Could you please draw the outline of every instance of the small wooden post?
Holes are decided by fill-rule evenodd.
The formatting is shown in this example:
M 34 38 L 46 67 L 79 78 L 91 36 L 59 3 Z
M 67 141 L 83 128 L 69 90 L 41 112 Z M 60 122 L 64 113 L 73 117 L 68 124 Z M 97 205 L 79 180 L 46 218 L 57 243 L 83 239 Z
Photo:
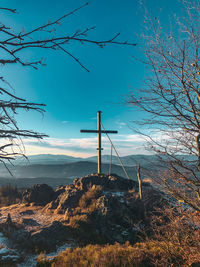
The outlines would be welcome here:
M 109 171 L 108 175 L 112 174 L 111 173 L 112 165 L 112 145 L 111 143 L 111 148 L 110 161 Z
M 139 194 L 141 201 L 142 199 L 142 184 L 141 177 L 140 168 L 140 164 L 138 164 L 137 173 L 138 180 L 139 190 Z

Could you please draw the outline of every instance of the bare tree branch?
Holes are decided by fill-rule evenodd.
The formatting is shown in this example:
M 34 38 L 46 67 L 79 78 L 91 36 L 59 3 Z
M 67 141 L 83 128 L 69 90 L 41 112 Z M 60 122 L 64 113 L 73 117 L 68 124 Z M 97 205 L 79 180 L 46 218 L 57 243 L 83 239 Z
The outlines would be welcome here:
M 186 16 L 173 21 L 174 31 L 171 29 L 164 31 L 159 18 L 151 18 L 147 13 L 147 32 L 144 31 L 143 37 L 144 43 L 146 60 L 141 61 L 147 65 L 149 72 L 142 89 L 135 94 L 131 93 L 126 100 L 126 103 L 146 113 L 147 117 L 139 125 L 157 129 L 157 135 L 151 135 L 144 132 L 140 131 L 149 141 L 149 149 L 157 154 L 162 162 L 162 170 L 157 177 L 164 189 L 170 192 L 173 197 L 183 201 L 198 211 L 200 210 L 200 201 L 199 197 L 200 185 L 200 174 L 199 170 L 200 166 L 200 59 L 199 55 L 200 49 L 200 6 L 189 1 L 191 4 L 183 4 Z
M 16 9 L 12 9 L 3 7 L 0 7 L 0 10 L 10 11 L 12 13 L 16 13 L 17 10 Z
M 92 44 L 103 48 L 107 45 L 135 46 L 136 44 L 118 40 L 119 36 L 119 33 L 108 39 L 104 40 L 94 40 L 87 35 L 97 28 L 93 26 L 82 30 L 76 30 L 72 33 L 66 33 L 62 35 L 56 33 L 56 28 L 65 20 L 84 8 L 89 5 L 87 1 L 86 3 L 54 20 L 38 26 L 26 32 L 22 31 L 17 32 L 14 28 L 0 22 L 0 31 L 1 35 L 0 40 L 0 51 L 3 56 L 0 59 L 0 64 L 5 65 L 18 64 L 36 69 L 43 64 L 43 60 L 41 59 L 26 60 L 23 51 L 26 49 L 33 49 L 60 50 L 69 56 L 85 70 L 89 73 L 89 69 L 73 54 L 68 51 L 68 47 L 75 42 L 81 45 L 84 44 Z M 45 105 L 29 101 L 17 95 L 16 94 L 12 86 L 8 83 L 4 77 L 0 77 L 0 93 L 1 97 L 0 102 L 0 137 L 6 143 L 0 146 L 0 161 L 4 163 L 4 160 L 9 162 L 15 158 L 18 155 L 24 154 L 23 138 L 28 137 L 41 139 L 47 136 L 46 135 L 30 130 L 20 129 L 14 116 L 21 110 L 29 111 L 32 110 L 37 111 L 43 114 Z M 1 7 L 2 12 L 7 11 L 11 13 L 17 13 L 16 9 Z M 19 152 L 15 151 L 16 146 L 19 150 Z

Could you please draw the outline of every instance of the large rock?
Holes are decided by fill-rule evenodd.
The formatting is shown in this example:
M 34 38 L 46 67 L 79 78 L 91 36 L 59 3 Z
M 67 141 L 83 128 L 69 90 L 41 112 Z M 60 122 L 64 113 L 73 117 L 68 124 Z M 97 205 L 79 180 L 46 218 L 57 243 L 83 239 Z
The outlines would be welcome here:
M 76 229 L 77 233 L 77 237 L 78 241 L 82 244 L 95 243 L 111 243 L 118 242 L 123 243 L 128 240 L 134 242 L 136 234 L 133 228 L 133 224 L 138 221 L 138 217 L 131 213 L 130 207 L 129 209 L 125 202 L 125 196 L 123 196 L 111 193 L 106 194 L 101 196 L 96 199 L 92 211 L 88 206 L 88 209 L 81 212 L 75 215 L 71 214 L 70 222 L 69 224 Z
M 54 191 L 51 187 L 46 184 L 37 184 L 32 187 L 28 189 L 24 192 L 23 193 L 22 198 L 22 202 L 25 203 L 34 203 L 38 205 L 45 205 L 53 199 L 54 197 L 55 192 Z
M 92 174 L 94 175 L 90 175 L 77 179 L 75 179 L 73 185 L 62 186 L 57 189 L 54 196 L 56 198 L 46 205 L 45 209 L 48 210 L 54 210 L 55 213 L 59 213 L 64 214 L 67 209 L 72 209 L 78 207 L 81 196 L 86 192 L 93 186 L 101 186 L 102 190 L 107 191 L 112 190 L 123 191 L 127 191 L 130 189 L 136 189 L 137 187 L 137 182 L 136 182 L 132 180 L 125 179 L 116 175 L 104 175 Z
M 137 182 L 120 177 L 116 175 L 108 175 L 110 176 L 103 174 L 100 175 L 96 174 L 93 174 L 77 179 L 74 180 L 74 186 L 80 189 L 85 191 L 86 190 L 90 187 L 94 185 L 99 185 L 101 186 L 103 190 L 115 190 L 122 191 L 132 189 L 137 187 Z
M 55 220 L 51 224 L 44 227 L 40 227 L 37 231 L 29 231 L 22 226 L 25 224 L 30 223 L 35 225 L 35 224 L 34 220 L 29 219 L 25 220 L 22 224 L 14 224 L 8 229 L 7 230 L 6 225 L 5 226 L 1 225 L 1 229 L 15 245 L 15 247 L 29 251 L 52 251 L 56 249 L 56 247 L 66 242 L 67 243 L 72 241 L 72 239 L 73 229 L 70 228 L 66 225 L 64 225 L 60 222 Z M 1 259 L 1 253 L 0 255 L 0 261 Z M 1 265 L 1 260 L 0 262 L 0 267 Z
M 68 185 L 64 187 L 66 188 L 60 188 L 57 192 L 56 190 L 57 195 L 58 195 L 56 199 L 50 202 L 45 208 L 46 210 L 50 209 L 49 210 L 55 209 L 55 213 L 59 213 L 64 214 L 67 209 L 70 208 L 74 208 L 78 206 L 79 202 L 80 199 L 84 192 L 83 190 L 80 190 L 73 185 Z
M 69 227 L 64 225 L 60 222 L 58 221 L 54 221 L 50 226 L 42 229 L 36 232 L 31 235 L 31 242 L 33 247 L 37 247 L 39 251 L 43 250 L 44 251 L 50 251 L 55 250 L 55 248 L 59 245 L 71 240 L 72 232 L 72 231 Z
M 36 220 L 29 218 L 21 218 L 20 221 L 21 224 L 23 224 L 31 226 L 38 226 L 39 224 Z

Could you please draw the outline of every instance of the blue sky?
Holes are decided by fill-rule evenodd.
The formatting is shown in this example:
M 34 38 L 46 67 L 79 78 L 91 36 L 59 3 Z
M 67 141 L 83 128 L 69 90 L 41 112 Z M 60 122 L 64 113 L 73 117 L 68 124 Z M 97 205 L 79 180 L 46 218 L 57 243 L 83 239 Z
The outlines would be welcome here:
M 97 28 L 88 36 L 92 39 L 104 39 L 113 37 L 116 33 L 121 32 L 119 40 L 137 43 L 137 47 L 130 47 L 109 45 L 102 49 L 96 46 L 87 44 L 83 45 L 73 42 L 68 45 L 68 50 L 82 62 L 90 71 L 89 73 L 80 67 L 73 59 L 59 51 L 37 50 L 27 50 L 23 56 L 28 59 L 38 59 L 43 56 L 47 65 L 36 70 L 14 65 L 1 68 L 2 74 L 14 87 L 18 96 L 22 96 L 33 102 L 43 103 L 47 105 L 44 117 L 35 112 L 21 113 L 17 117 L 20 128 L 31 129 L 50 135 L 43 143 L 36 140 L 24 140 L 28 154 L 46 153 L 59 154 L 66 154 L 76 156 L 89 156 L 95 154 L 96 138 L 95 134 L 81 134 L 79 129 L 96 129 L 96 114 L 98 110 L 103 110 L 102 119 L 105 128 L 119 131 L 118 135 L 112 137 L 121 155 L 132 154 L 141 154 L 146 153 L 140 136 L 135 135 L 130 128 L 131 121 L 140 117 L 139 113 L 131 111 L 129 107 L 123 105 L 123 97 L 129 94 L 130 90 L 141 87 L 147 71 L 142 64 L 132 58 L 134 57 L 142 57 L 141 50 L 143 49 L 140 37 L 143 27 L 144 15 L 140 0 L 91 0 L 89 5 L 64 21 L 57 31 L 58 34 L 71 33 L 78 29 L 83 29 L 93 26 Z M 24 28 L 28 30 L 59 17 L 77 7 L 81 6 L 85 1 L 75 0 L 44 0 L 40 1 L 30 0 L 2 0 L 2 6 L 18 9 L 18 14 L 0 13 L 1 22 L 12 27 L 17 30 Z M 171 0 L 146 0 L 146 7 L 154 14 L 160 13 L 165 23 L 169 15 L 179 10 L 179 3 Z M 109 153 L 109 144 L 104 140 L 105 153 Z

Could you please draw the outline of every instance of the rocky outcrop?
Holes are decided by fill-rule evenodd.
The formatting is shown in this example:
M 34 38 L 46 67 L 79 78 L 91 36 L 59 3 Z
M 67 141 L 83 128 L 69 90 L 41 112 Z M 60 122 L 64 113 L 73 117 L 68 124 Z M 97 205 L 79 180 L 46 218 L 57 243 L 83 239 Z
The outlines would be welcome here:
M 117 242 L 122 243 L 129 241 L 132 243 L 139 241 L 140 229 L 140 223 L 149 225 L 149 221 L 146 215 L 146 209 L 143 201 L 139 199 L 139 194 L 134 192 L 118 191 L 103 191 L 101 195 L 89 203 L 92 203 L 87 207 L 81 210 L 81 205 L 76 209 L 68 211 L 67 212 L 69 223 L 71 226 L 77 230 L 77 237 L 79 241 L 84 244 L 91 243 L 113 243 Z M 157 205 L 156 201 L 153 206 L 150 208 L 149 213 L 151 213 Z M 134 201 L 129 197 L 134 194 Z
M 56 246 L 72 239 L 79 244 L 98 243 L 111 243 L 118 242 L 123 243 L 128 240 L 132 243 L 138 241 L 140 226 L 142 224 L 146 227 L 150 227 L 150 217 L 154 210 L 164 203 L 163 196 L 160 192 L 147 185 L 143 186 L 143 199 L 139 199 L 138 184 L 134 181 L 125 179 L 115 175 L 101 175 L 93 174 L 74 180 L 73 184 L 59 187 L 54 193 L 52 188 L 47 185 L 37 185 L 25 191 L 23 195 L 23 201 L 30 204 L 32 202 L 39 206 L 21 204 L 21 211 L 19 206 L 19 212 L 15 213 L 15 217 L 11 214 L 12 221 L 1 223 L 1 229 L 18 244 L 28 249 L 35 249 L 48 251 L 55 249 Z M 43 209 L 38 205 L 44 205 Z M 10 208 L 7 212 L 11 212 Z M 12 208 L 17 209 L 17 206 Z
M 75 208 L 79 205 L 79 201 L 81 197 L 87 190 L 93 186 L 101 186 L 102 190 L 110 190 L 127 191 L 134 188 L 136 190 L 137 186 L 137 182 L 130 180 L 125 179 L 116 175 L 112 175 L 110 176 L 106 175 L 102 175 L 92 174 L 94 175 L 89 175 L 81 178 L 75 179 L 73 185 L 62 186 L 57 189 L 54 196 L 54 200 L 47 204 L 45 208 L 47 210 L 52 210 L 56 213 L 64 214 L 65 213 L 67 209 Z
M 77 179 L 74 180 L 74 185 L 75 187 L 85 191 L 86 190 L 90 187 L 94 185 L 98 185 L 102 187 L 104 191 L 105 190 L 116 190 L 120 191 L 127 190 L 134 188 L 137 186 L 137 182 L 136 182 L 132 180 L 125 179 L 116 175 L 108 175 L 110 176 L 103 174 L 99 175 L 97 174 L 93 174 L 91 175 L 90 175 Z
M 136 241 L 138 232 L 136 225 L 141 222 L 149 224 L 147 217 L 147 208 L 148 210 L 148 215 L 161 203 L 163 198 L 161 193 L 152 189 L 152 187 L 146 184 L 143 188 L 143 196 L 144 200 L 140 200 L 138 192 L 138 184 L 134 181 L 125 179 L 115 175 L 110 176 L 93 174 L 77 179 L 75 179 L 73 185 L 68 185 L 64 187 L 60 187 L 57 192 L 57 198 L 52 201 L 45 206 L 46 211 L 50 210 L 58 214 L 65 214 L 64 220 L 67 225 L 77 233 L 76 238 L 80 243 L 103 242 L 113 243 L 117 241 L 122 243 L 128 240 L 132 242 Z
M 25 203 L 34 203 L 38 205 L 45 205 L 53 199 L 54 197 L 55 192 L 54 191 L 51 187 L 46 184 L 37 184 L 32 187 L 24 191 L 22 197 L 22 202 Z

